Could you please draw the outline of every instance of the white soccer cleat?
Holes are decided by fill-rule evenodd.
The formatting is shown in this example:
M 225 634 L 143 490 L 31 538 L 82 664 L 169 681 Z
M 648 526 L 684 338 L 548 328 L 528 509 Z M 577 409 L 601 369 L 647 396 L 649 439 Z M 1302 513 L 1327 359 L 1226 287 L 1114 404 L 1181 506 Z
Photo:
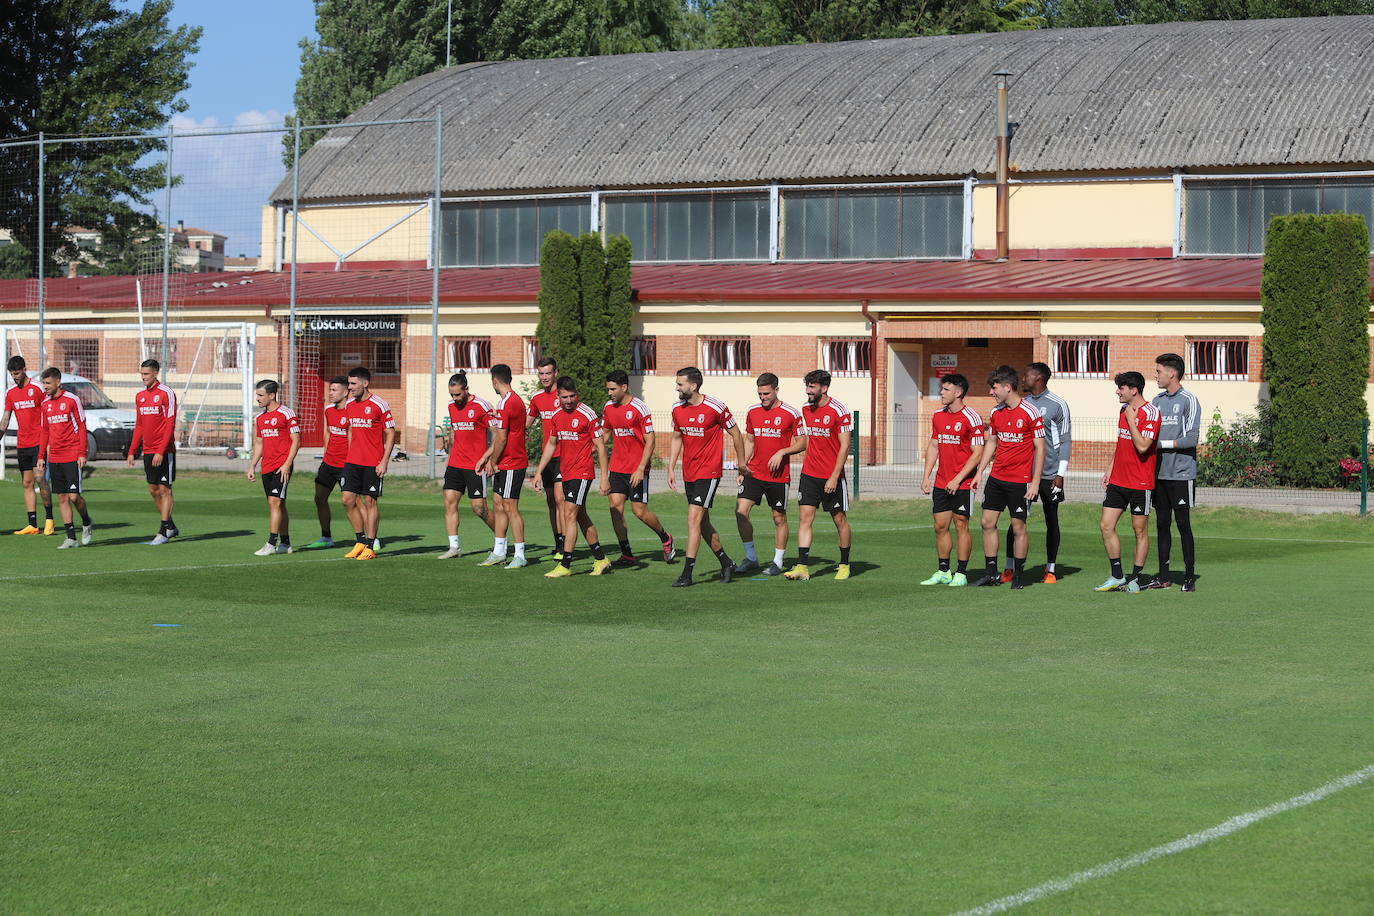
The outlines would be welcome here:
M 76 548 L 79 546 L 78 541 L 72 538 L 65 538 L 61 544 L 59 544 L 57 549 L 67 549 Z
M 371 548 L 374 552 L 378 552 L 382 550 L 382 543 L 379 538 L 374 538 Z
M 279 543 L 276 547 L 275 552 L 277 554 L 289 554 L 293 552 L 293 548 L 291 545 Z
M 442 559 L 460 558 L 462 556 L 462 552 L 460 548 L 451 548 L 443 553 L 439 554 L 437 558 Z
M 87 546 L 91 543 L 92 537 L 92 526 L 82 526 L 80 542 L 80 546 Z
M 277 551 L 277 546 L 266 542 L 262 547 L 255 551 L 254 555 L 260 557 L 273 556 Z
M 147 544 L 155 546 L 166 545 L 170 539 L 160 532 Z

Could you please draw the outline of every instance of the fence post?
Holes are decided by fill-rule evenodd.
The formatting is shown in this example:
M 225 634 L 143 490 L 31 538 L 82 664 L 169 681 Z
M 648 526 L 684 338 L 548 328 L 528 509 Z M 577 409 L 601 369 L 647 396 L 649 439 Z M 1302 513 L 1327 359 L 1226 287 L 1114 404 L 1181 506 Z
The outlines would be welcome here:
M 37 289 L 38 321 L 37 368 L 40 373 L 45 365 L 45 321 L 46 317 L 45 286 L 46 231 L 45 198 L 45 139 L 44 132 L 40 131 L 38 141 L 37 242 L 36 283 Z
M 1363 421 L 1362 429 L 1360 487 L 1361 492 L 1360 501 L 1360 516 L 1364 517 L 1367 512 L 1369 485 L 1369 443 L 1370 421 L 1367 416 Z
M 438 477 L 437 452 L 434 433 L 434 425 L 438 417 L 437 405 L 438 401 L 439 317 L 441 253 L 443 120 L 441 105 L 436 110 L 434 120 L 435 151 L 434 156 L 434 183 L 432 204 L 430 210 L 430 246 L 432 263 L 430 385 L 430 403 L 425 427 L 426 451 L 429 457 L 429 475 L 431 479 Z
M 853 468 L 852 477 L 853 475 L 852 498 L 857 499 L 859 494 L 860 472 L 859 450 L 860 412 L 856 410 L 852 412 L 852 420 L 853 432 L 851 437 L 850 452 Z

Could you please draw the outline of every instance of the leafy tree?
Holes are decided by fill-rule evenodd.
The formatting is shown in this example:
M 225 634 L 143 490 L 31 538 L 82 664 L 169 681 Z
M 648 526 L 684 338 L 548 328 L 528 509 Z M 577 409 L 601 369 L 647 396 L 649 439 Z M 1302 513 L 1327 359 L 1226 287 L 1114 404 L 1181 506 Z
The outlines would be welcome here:
M 631 278 L 632 245 L 626 235 L 616 235 L 609 238 L 605 246 L 606 266 L 606 322 L 608 330 L 609 361 L 612 368 L 627 368 L 630 361 L 633 308 Z
M 537 299 L 540 315 L 536 331 L 541 354 L 558 360 L 560 371 L 570 374 L 580 360 L 582 343 L 580 284 L 577 241 L 566 232 L 555 230 L 546 235 L 541 248 L 540 271 L 540 288 Z
M 1035 0 L 794 0 L 721 0 L 711 8 L 709 40 L 717 46 L 728 47 L 840 41 L 1033 28 L 1043 25 Z
M 1374 13 L 1374 0 L 1049 0 L 1044 11 L 1049 24 L 1054 27 L 1076 27 L 1158 23 L 1178 21 L 1233 20 L 1364 14 Z
M 33 254 L 21 244 L 13 242 L 0 247 L 0 279 L 25 279 L 35 276 Z
M 0 24 L 0 136 L 8 139 L 101 134 L 130 135 L 161 129 L 173 113 L 184 111 L 187 104 L 177 96 L 188 86 L 189 57 L 197 50 L 201 29 L 169 26 L 170 0 L 146 0 L 138 9 L 123 9 L 112 0 L 11 0 Z M 38 187 L 38 146 L 13 146 L 0 149 L 0 224 L 28 251 L 38 250 L 37 198 L 41 192 L 45 205 L 45 273 L 57 274 L 60 262 L 76 257 L 75 245 L 63 229 L 70 225 L 121 232 L 157 228 L 147 212 L 151 193 L 166 185 L 165 164 L 144 158 L 166 146 L 159 140 L 100 141 L 46 145 L 44 156 L 44 186 Z

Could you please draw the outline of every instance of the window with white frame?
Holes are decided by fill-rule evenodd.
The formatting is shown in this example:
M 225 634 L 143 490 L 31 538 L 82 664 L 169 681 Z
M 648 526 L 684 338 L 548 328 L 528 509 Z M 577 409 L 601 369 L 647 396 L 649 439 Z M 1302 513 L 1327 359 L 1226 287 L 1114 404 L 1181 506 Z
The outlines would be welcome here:
M 541 351 L 539 342 L 537 337 L 523 337 L 524 368 L 526 372 L 532 374 L 537 371 L 537 364 L 541 356 Z
M 236 336 L 226 336 L 216 343 L 215 356 L 215 370 L 235 370 L 240 368 L 240 351 L 241 339 Z
M 629 374 L 638 375 L 649 375 L 657 371 L 656 337 L 650 336 L 631 338 L 631 353 Z
M 704 372 L 719 375 L 745 375 L 751 372 L 751 342 L 749 338 L 701 338 L 702 368 Z
M 1301 212 L 1314 213 L 1348 212 L 1362 215 L 1367 222 L 1374 221 L 1374 176 L 1326 177 L 1317 175 L 1310 177 L 1215 179 L 1185 179 L 1183 185 L 1183 252 L 1190 255 L 1262 254 L 1268 222 L 1275 215 Z
M 467 370 L 489 370 L 492 364 L 491 349 L 491 341 L 489 337 L 479 338 L 456 338 L 448 340 L 448 368 Z
M 871 373 L 871 341 L 867 338 L 826 338 L 821 341 L 822 367 L 836 377 L 869 377 Z
M 1109 341 L 1105 338 L 1066 338 L 1052 340 L 1050 345 L 1051 367 L 1056 375 L 1067 378 L 1108 378 L 1109 352 Z
M 1249 377 L 1249 341 L 1245 339 L 1196 339 L 1189 341 L 1189 376 L 1196 379 L 1246 381 Z

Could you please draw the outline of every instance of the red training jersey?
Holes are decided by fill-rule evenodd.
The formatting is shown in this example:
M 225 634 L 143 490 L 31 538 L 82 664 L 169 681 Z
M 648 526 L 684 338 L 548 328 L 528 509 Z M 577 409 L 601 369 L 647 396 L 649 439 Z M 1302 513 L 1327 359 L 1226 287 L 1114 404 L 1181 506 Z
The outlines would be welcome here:
M 492 405 L 484 399 L 470 394 L 461 408 L 454 402 L 449 403 L 448 410 L 451 427 L 451 442 L 448 461 L 449 467 L 471 470 L 476 470 L 478 461 L 486 450 L 488 445 L 489 418 L 492 412 Z
M 501 454 L 497 457 L 497 470 L 510 470 L 526 468 L 528 464 L 525 435 L 527 418 L 527 409 L 524 401 L 512 390 L 503 396 L 489 416 L 489 425 L 493 430 L 504 428 L 507 433 L 506 443 Z
M 260 465 L 262 474 L 269 474 L 278 470 L 284 465 L 292 445 L 291 436 L 300 434 L 301 428 L 298 416 L 289 407 L 279 406 L 273 410 L 265 411 L 256 418 L 255 425 L 256 435 L 261 438 Z
M 746 413 L 745 432 L 753 438 L 752 454 L 747 468 L 755 479 L 766 482 L 790 482 L 790 457 L 780 465 L 776 474 L 769 470 L 769 460 L 779 451 L 789 446 L 795 436 L 801 435 L 802 423 L 802 414 L 787 403 L 779 401 L 771 408 L 765 408 L 761 403 L 753 406 Z
M 1154 489 L 1157 457 L 1157 449 L 1153 444 L 1144 454 L 1138 453 L 1127 425 L 1126 414 L 1129 406 L 1123 406 L 1119 414 L 1118 434 L 1112 467 L 1108 482 L 1127 489 L 1150 490 Z M 1160 410 L 1153 404 L 1147 401 L 1136 410 L 1137 430 L 1145 439 L 1157 441 L 1161 420 Z
M 541 391 L 530 398 L 530 411 L 538 413 L 541 423 L 542 436 L 541 445 L 546 445 L 552 434 L 551 422 L 556 414 L 561 408 L 559 398 L 555 390 Z
M 396 427 L 388 403 L 372 394 L 363 399 L 349 398 L 345 407 L 351 435 L 345 463 L 375 467 L 382 462 L 385 430 Z
M 16 447 L 21 449 L 39 446 L 41 442 L 43 388 L 28 380 L 24 385 L 11 388 L 6 392 L 4 410 L 14 414 L 17 424 Z
M 327 433 L 323 462 L 332 467 L 341 468 L 346 462 L 348 451 L 348 434 L 349 424 L 346 410 L 328 403 L 324 410 L 324 417 Z
M 140 391 L 135 396 L 136 421 L 129 454 L 136 454 L 141 447 L 144 454 L 158 454 L 173 451 L 177 410 L 177 399 L 171 388 L 161 381 Z
M 600 421 L 595 412 L 585 404 L 580 402 L 570 411 L 560 408 L 553 418 L 546 423 L 546 430 L 551 430 L 557 438 L 556 454 L 560 462 L 559 467 L 563 480 L 590 480 L 595 478 L 592 441 L 602 435 Z
M 969 460 L 974 446 L 981 446 L 985 444 L 983 423 L 980 417 L 973 409 L 966 406 L 961 411 L 953 412 L 943 408 L 932 414 L 932 440 L 937 443 L 937 464 L 935 487 L 945 488 Z M 976 469 L 960 481 L 959 490 L 970 489 L 976 476 Z
M 654 433 L 651 413 L 642 400 L 632 397 L 622 405 L 608 401 L 603 409 L 602 424 L 612 435 L 612 450 L 609 466 L 610 471 L 619 473 L 632 474 L 639 469 L 648 440 Z
M 720 479 L 723 473 L 724 431 L 735 427 L 735 421 L 729 409 L 722 401 L 704 394 L 701 403 L 695 406 L 681 402 L 672 409 L 673 429 L 682 435 L 682 453 L 683 479 L 688 482 L 705 479 Z
M 829 397 L 825 405 L 813 408 L 809 402 L 802 407 L 802 422 L 808 443 L 801 474 L 827 480 L 834 472 L 839 452 L 839 438 L 841 434 L 852 431 L 852 415 L 848 408 L 833 397 Z
M 1029 483 L 1032 479 L 1034 456 L 1034 439 L 1043 439 L 1045 435 L 1042 416 L 1039 410 L 1023 398 L 1014 409 L 1000 404 L 991 412 L 989 424 L 991 432 L 997 443 L 990 476 L 1006 483 Z
M 73 462 L 82 457 L 87 457 L 87 434 L 83 406 L 74 394 L 60 389 L 56 397 L 44 397 L 41 403 L 42 422 L 40 433 L 40 457 L 52 464 Z

